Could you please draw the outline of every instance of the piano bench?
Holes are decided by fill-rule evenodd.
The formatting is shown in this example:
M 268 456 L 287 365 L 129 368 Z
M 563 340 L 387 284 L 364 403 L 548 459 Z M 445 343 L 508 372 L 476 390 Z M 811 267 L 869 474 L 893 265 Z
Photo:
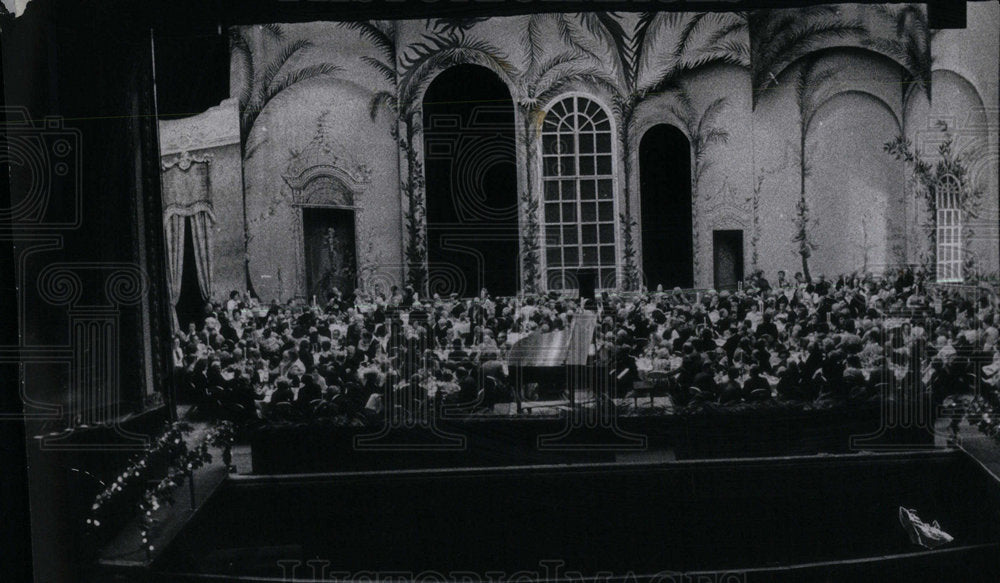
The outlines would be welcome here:
M 653 383 L 646 381 L 637 381 L 632 384 L 632 389 L 625 397 L 632 397 L 634 401 L 634 407 L 637 408 L 639 395 L 649 395 L 650 407 L 654 406 L 654 400 Z

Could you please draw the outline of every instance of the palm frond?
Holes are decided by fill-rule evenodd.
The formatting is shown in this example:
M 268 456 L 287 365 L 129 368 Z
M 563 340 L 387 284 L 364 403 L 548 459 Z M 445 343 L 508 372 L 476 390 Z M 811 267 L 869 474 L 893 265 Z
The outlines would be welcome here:
M 285 32 L 280 24 L 272 23 L 268 24 L 261 24 L 260 26 L 263 31 L 271 36 L 277 40 L 284 40 Z
M 697 133 L 696 116 L 694 105 L 686 86 L 682 89 L 684 90 L 675 91 L 674 96 L 681 105 L 685 114 L 683 118 L 686 122 L 685 125 L 695 134 Z
M 369 109 L 370 116 L 373 121 L 377 119 L 379 111 L 380 111 L 384 108 L 390 111 L 396 111 L 397 106 L 396 97 L 391 91 L 379 91 L 374 94 L 370 102 Z
M 672 53 L 674 60 L 680 60 L 689 47 L 696 32 L 703 23 L 705 21 L 711 18 L 718 18 L 711 13 L 696 13 L 690 15 L 690 17 L 685 23 L 676 42 Z
M 411 111 L 419 95 L 434 73 L 450 66 L 461 64 L 474 64 L 482 66 L 492 71 L 509 87 L 517 87 L 514 77 L 516 69 L 507 59 L 505 53 L 490 43 L 485 41 L 456 36 L 424 35 L 424 41 L 413 44 L 400 60 L 404 71 L 399 80 L 399 106 L 405 113 Z
M 390 21 L 352 21 L 350 22 L 337 22 L 338 26 L 357 31 L 361 37 L 370 41 L 381 51 L 384 59 L 391 62 L 395 59 L 396 51 L 395 24 Z
M 343 67 L 330 63 L 320 63 L 303 67 L 285 75 L 273 82 L 269 88 L 268 95 L 268 101 L 278 94 L 294 85 L 304 81 L 319 77 L 332 75 L 343 71 Z
M 838 68 L 831 65 L 821 69 L 817 69 L 820 63 L 820 58 L 813 56 L 805 58 L 797 74 L 795 90 L 801 125 L 803 133 L 807 131 L 817 111 L 816 97 L 819 92 L 838 72 Z
M 228 32 L 230 48 L 231 51 L 238 51 L 247 55 L 251 54 L 251 50 L 249 45 L 249 41 L 242 27 L 235 27 L 230 27 Z
M 304 67 L 287 74 L 278 79 L 273 81 L 266 87 L 262 86 L 257 96 L 244 110 L 241 119 L 241 128 L 244 140 L 248 139 L 256 120 L 266 107 L 277 95 L 298 83 L 321 76 L 330 75 L 342 71 L 340 66 L 326 63 Z
M 896 14 L 894 18 L 896 26 L 896 32 L 897 36 L 904 36 L 909 31 L 915 30 L 926 36 L 929 28 L 926 14 L 924 10 L 921 6 L 914 4 L 903 5 Z
M 534 101 L 538 107 L 543 107 L 553 98 L 571 86 L 581 84 L 605 91 L 611 95 L 615 95 L 620 88 L 615 79 L 597 70 L 581 70 L 557 77 L 552 84 L 546 87 L 535 96 Z
M 631 51 L 635 61 L 634 68 L 637 75 L 648 67 L 653 52 L 660 33 L 667 27 L 674 26 L 683 19 L 684 14 L 680 12 L 656 12 L 644 12 L 640 14 L 631 43 Z
M 824 20 L 804 24 L 796 28 L 789 33 L 773 41 L 761 55 L 761 59 L 754 63 L 753 79 L 756 88 L 764 89 L 771 75 L 778 77 L 787 66 L 808 52 L 821 42 L 854 34 L 865 34 L 866 28 L 856 21 L 845 22 L 833 20 Z
M 760 35 L 768 35 L 760 40 L 765 43 L 771 42 L 790 32 L 797 26 L 806 21 L 795 11 L 781 11 L 779 10 L 766 21 L 760 31 Z
M 558 33 L 562 42 L 583 54 L 599 62 L 603 62 L 606 58 L 592 46 L 590 40 L 578 29 L 576 24 L 570 19 L 569 15 L 561 14 L 556 19 Z
M 300 39 L 283 45 L 273 59 L 265 66 L 260 75 L 260 77 L 254 80 L 256 91 L 256 97 L 255 101 L 261 101 L 267 93 L 274 79 L 285 65 L 300 51 L 312 46 L 310 41 Z
M 633 64 L 633 54 L 631 50 L 629 39 L 617 17 L 613 13 L 601 12 L 585 12 L 576 14 L 579 20 L 592 36 L 602 42 L 611 56 L 616 68 L 622 76 L 627 86 L 632 87 L 636 78 Z
M 704 43 L 706 48 L 710 48 L 721 43 L 725 40 L 730 40 L 726 38 L 735 35 L 745 35 L 749 40 L 749 26 L 746 20 L 740 18 L 726 25 L 719 27 Z M 737 40 L 743 41 L 742 38 Z
M 238 101 L 241 110 L 246 107 L 250 100 L 253 91 L 255 70 L 253 54 L 246 36 L 240 31 L 235 31 L 230 28 L 230 43 L 232 52 L 240 55 L 238 62 L 242 73 L 243 83 L 239 90 Z
M 529 78 L 523 79 L 525 97 L 532 98 L 563 77 L 580 71 L 591 70 L 599 72 L 599 67 L 593 65 L 591 60 L 584 56 L 567 53 L 562 53 L 548 59 L 540 64 Z
M 449 35 L 457 33 L 460 34 L 469 30 L 479 23 L 488 20 L 488 17 L 466 17 L 462 18 L 440 18 L 426 19 L 429 28 L 438 32 Z
M 722 128 L 712 127 L 702 134 L 702 146 L 713 144 L 722 143 L 727 143 L 730 136 L 729 132 Z
M 806 79 L 807 85 L 807 94 L 811 97 L 815 95 L 824 85 L 836 76 L 838 69 L 832 66 L 831 66 L 815 72 L 815 71 L 809 73 Z
M 840 10 L 834 5 L 820 5 L 790 9 L 760 9 L 749 12 L 747 20 L 749 34 L 751 41 L 751 52 L 754 56 L 754 61 L 760 61 L 765 67 L 779 55 L 770 49 L 786 35 L 790 34 L 798 27 L 808 23 L 817 17 L 831 18 L 835 19 Z
M 528 16 L 520 38 L 521 47 L 527 58 L 527 62 L 525 68 L 525 76 L 530 75 L 536 72 L 540 64 L 541 58 L 544 52 L 544 37 L 542 34 L 542 26 L 544 21 L 554 18 L 553 14 L 533 14 Z
M 680 123 L 684 128 L 685 132 L 689 138 L 695 135 L 694 127 L 691 127 L 695 124 L 692 119 L 692 112 L 685 107 L 680 108 L 676 105 L 672 104 L 666 108 Z
M 902 59 L 906 51 L 904 44 L 900 39 L 894 38 L 874 37 L 868 36 L 861 41 L 863 45 L 876 51 L 895 59 Z
M 705 47 L 698 53 L 694 62 L 696 63 L 702 60 L 715 61 L 734 65 L 743 69 L 750 69 L 751 65 L 751 57 L 750 48 L 746 43 L 739 39 L 731 39 L 710 47 Z
M 934 33 L 929 28 L 924 9 L 917 5 L 906 5 L 899 7 L 881 6 L 874 7 L 874 13 L 895 30 L 895 37 L 890 39 L 879 37 L 865 39 L 865 44 L 874 50 L 881 52 L 898 61 L 904 68 L 912 79 L 918 83 L 930 99 L 932 60 L 929 42 Z
M 395 83 L 396 79 L 396 73 L 395 68 L 384 62 L 372 57 L 366 56 L 362 56 L 361 59 L 380 74 L 390 83 Z
M 724 54 L 711 54 L 701 55 L 696 58 L 664 70 L 660 76 L 641 90 L 642 95 L 661 93 L 675 90 L 681 86 L 684 80 L 713 67 L 724 64 L 739 64 L 732 61 L 732 55 Z
M 710 133 L 710 129 L 715 123 L 716 119 L 727 104 L 728 98 L 724 96 L 716 99 L 707 107 L 700 117 L 698 124 L 698 131 L 699 135 Z M 728 138 L 728 132 L 725 137 Z

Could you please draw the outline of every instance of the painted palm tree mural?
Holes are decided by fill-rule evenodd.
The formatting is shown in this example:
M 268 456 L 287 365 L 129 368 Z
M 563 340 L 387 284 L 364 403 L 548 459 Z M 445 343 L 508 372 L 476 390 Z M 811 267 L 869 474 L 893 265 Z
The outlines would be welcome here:
M 250 141 L 256 122 L 264 110 L 278 95 L 299 83 L 324 76 L 332 75 L 341 71 L 341 67 L 331 63 L 320 63 L 299 68 L 292 67 L 288 64 L 314 45 L 311 41 L 302 39 L 287 42 L 284 29 L 278 23 L 258 26 L 260 34 L 254 36 L 247 27 L 232 27 L 229 31 L 231 53 L 239 70 L 242 83 L 238 91 L 238 103 L 240 115 L 240 137 L 241 157 L 246 160 L 252 157 L 264 140 L 254 143 Z M 244 252 L 244 273 L 246 289 L 256 296 L 250 271 L 250 259 L 249 248 L 251 236 L 246 211 L 246 193 L 244 188 L 243 194 Z M 273 53 L 269 59 L 264 57 Z
M 521 60 L 516 68 L 501 47 L 476 36 L 487 18 L 436 18 L 422 23 L 415 41 L 400 47 L 400 22 L 388 21 L 340 23 L 373 44 L 377 54 L 360 58 L 384 79 L 388 87 L 373 91 L 370 110 L 373 119 L 387 111 L 397 119 L 393 133 L 399 144 L 407 281 L 417 289 L 425 289 L 427 252 L 424 181 L 420 146 L 422 93 L 437 73 L 453 65 L 470 63 L 486 67 L 512 88 L 521 123 L 518 140 L 524 162 L 524 190 L 518 197 L 525 209 L 538 202 L 534 164 L 542 115 L 550 101 L 561 93 L 581 85 L 610 95 L 617 123 L 622 182 L 620 223 L 624 289 L 635 289 L 641 284 L 633 232 L 636 221 L 631 206 L 637 111 L 651 98 L 664 94 L 668 99 L 663 107 L 671 110 L 692 140 L 692 199 L 712 160 L 705 153 L 726 142 L 730 132 L 718 122 L 729 101 L 724 96 L 706 100 L 697 94 L 689 81 L 708 68 L 724 64 L 748 71 L 752 110 L 779 85 L 792 85 L 798 110 L 799 142 L 795 248 L 808 274 L 808 260 L 817 243 L 812 238 L 807 186 L 810 162 L 807 149 L 808 121 L 816 111 L 817 86 L 834 74 L 816 66 L 818 51 L 837 46 L 865 47 L 894 59 L 906 72 L 908 82 L 929 93 L 930 57 L 926 14 L 920 6 L 853 8 L 832 5 L 790 9 L 771 9 L 717 13 L 649 12 L 625 15 L 605 12 L 535 14 L 517 17 Z M 537 223 L 522 230 L 522 287 L 526 292 L 540 289 L 540 252 Z M 877 33 L 849 14 L 867 14 L 865 22 L 876 23 Z M 537 214 L 521 212 L 521 221 L 537 220 Z
M 537 140 L 547 104 L 562 91 L 577 83 L 609 87 L 613 86 L 613 79 L 606 77 L 598 64 L 588 57 L 566 53 L 538 62 L 529 55 L 528 64 L 519 78 L 522 94 L 517 103 L 522 124 L 521 141 L 525 160 L 533 160 L 538 144 Z M 538 236 L 537 213 L 538 201 L 534 193 L 535 177 L 532 164 L 525 164 L 526 184 L 522 202 L 526 210 L 525 220 L 529 222 L 522 238 L 522 248 L 524 253 L 523 270 L 523 281 L 524 291 L 531 293 L 539 289 L 540 267 L 540 253 Z M 534 51 L 529 49 L 528 54 L 534 56 Z
M 694 47 L 695 31 L 702 23 L 717 21 L 717 17 L 669 12 L 646 12 L 640 14 L 630 32 L 626 33 L 620 18 L 612 13 L 582 13 L 574 16 L 564 15 L 559 19 L 563 39 L 581 52 L 610 63 L 611 74 L 616 82 L 613 91 L 614 107 L 618 120 L 618 135 L 623 166 L 623 211 L 621 215 L 625 289 L 636 289 L 641 283 L 637 262 L 633 233 L 636 223 L 631 210 L 632 155 L 635 148 L 636 114 L 640 105 L 652 96 L 681 89 L 683 80 L 714 65 L 727 64 L 746 67 L 748 50 L 737 38 L 732 37 L 714 47 Z M 662 35 L 669 29 L 675 28 L 683 22 L 682 38 L 674 49 L 673 58 L 662 59 Z
M 674 50 L 675 58 L 684 52 L 699 29 L 714 25 L 714 29 L 699 53 L 710 55 L 714 53 L 739 58 L 750 68 L 752 84 L 752 104 L 754 108 L 767 90 L 776 86 L 783 71 L 796 61 L 812 52 L 828 41 L 864 34 L 867 30 L 859 21 L 841 17 L 841 8 L 831 5 L 787 9 L 761 9 L 744 12 L 720 13 L 700 13 L 691 15 L 685 24 Z
M 459 23 L 449 22 L 433 26 L 433 33 L 423 35 L 421 40 L 411 44 L 401 51 L 397 48 L 398 30 L 396 23 L 388 21 L 378 21 L 343 23 L 374 43 L 379 50 L 382 58 L 365 57 L 365 62 L 382 75 L 391 85 L 391 89 L 377 91 L 372 97 L 370 110 L 373 120 L 384 109 L 394 114 L 402 128 L 402 134 L 394 130 L 403 158 L 400 163 L 405 165 L 406 178 L 400 184 L 406 206 L 405 217 L 405 258 L 407 269 L 407 283 L 417 290 L 425 291 L 427 284 L 427 254 L 424 177 L 421 159 L 415 145 L 421 130 L 421 96 L 435 74 L 453 65 L 462 64 L 476 64 L 487 68 L 510 85 L 514 85 L 515 67 L 508 61 L 504 52 L 490 43 L 468 37 L 465 31 L 476 23 L 463 19 Z
M 938 271 L 938 216 L 939 190 L 950 183 L 957 187 L 957 209 L 965 219 L 961 238 L 963 263 L 961 267 L 962 279 L 967 280 L 976 276 L 975 255 L 970 245 L 975 233 L 967 219 L 977 219 L 982 211 L 984 188 L 969 169 L 974 165 L 976 158 L 983 155 L 981 148 L 976 148 L 960 153 L 956 151 L 954 136 L 950 131 L 946 122 L 938 120 L 935 127 L 942 133 L 941 140 L 936 149 L 936 156 L 930 156 L 902 135 L 884 145 L 884 151 L 906 165 L 915 183 L 917 196 L 921 198 L 926 209 L 926 219 L 922 226 L 926 236 L 926 250 L 923 254 L 923 265 L 930 274 Z
M 706 156 L 711 146 L 728 142 L 730 135 L 728 131 L 717 124 L 718 118 L 728 102 L 728 97 L 715 98 L 704 110 L 699 111 L 692 100 L 688 83 L 681 81 L 679 88 L 671 92 L 678 104 L 670 106 L 670 110 L 681 123 L 691 143 L 692 155 L 691 167 L 693 242 L 693 251 L 696 268 L 699 251 L 698 241 L 699 237 L 697 196 L 699 184 L 705 173 L 712 165 L 712 160 Z
M 933 62 L 930 49 L 932 40 L 937 31 L 929 28 L 925 10 L 920 5 L 903 5 L 899 7 L 888 5 L 873 5 L 871 9 L 882 24 L 892 30 L 890 35 L 877 35 L 869 31 L 864 40 L 865 46 L 882 53 L 897 61 L 905 72 L 902 87 L 904 104 L 910 93 L 910 88 L 914 87 L 924 92 L 929 102 L 931 98 L 931 82 Z
M 565 51 L 553 56 L 545 56 L 546 29 L 556 27 L 560 31 L 566 31 L 566 19 L 565 15 L 537 14 L 526 17 L 520 42 L 525 59 L 517 80 L 520 93 L 517 104 L 522 125 L 520 139 L 524 160 L 529 161 L 535 158 L 538 137 L 546 107 L 551 100 L 570 87 L 580 84 L 593 87 L 601 87 L 611 92 L 615 90 L 615 79 L 606 74 L 600 61 L 588 52 Z M 531 293 L 540 290 L 540 256 L 538 214 L 538 200 L 534 191 L 535 183 L 534 166 L 530 162 L 525 165 L 526 186 L 521 198 L 525 222 L 522 239 L 523 291 Z
M 301 82 L 323 76 L 332 75 L 343 71 L 342 67 L 332 63 L 319 63 L 299 68 L 290 67 L 289 63 L 313 46 L 311 40 L 303 39 L 288 41 L 281 24 L 259 25 L 261 35 L 250 36 L 245 28 L 230 28 L 230 46 L 241 73 L 242 83 L 238 93 L 241 143 L 245 159 L 251 157 L 260 143 L 251 145 L 250 138 L 259 117 L 270 102 L 282 92 Z M 261 54 L 273 54 L 265 61 Z
M 767 91 L 776 86 L 784 70 L 800 59 L 805 57 L 828 42 L 865 34 L 867 29 L 858 20 L 843 18 L 840 7 L 832 5 L 797 8 L 793 10 L 771 9 L 754 10 L 745 15 L 750 39 L 752 90 L 752 103 L 754 108 Z
M 801 260 L 802 272 L 806 279 L 810 280 L 809 258 L 817 246 L 811 235 L 810 228 L 811 219 L 809 202 L 807 198 L 807 179 L 810 173 L 810 160 L 808 155 L 807 142 L 809 125 L 821 103 L 819 97 L 823 87 L 836 73 L 836 69 L 832 66 L 819 67 L 820 58 L 810 55 L 801 62 L 795 74 L 794 89 L 798 115 L 799 138 L 798 161 L 800 191 L 795 214 L 795 233 L 792 240 L 796 243 L 796 251 Z

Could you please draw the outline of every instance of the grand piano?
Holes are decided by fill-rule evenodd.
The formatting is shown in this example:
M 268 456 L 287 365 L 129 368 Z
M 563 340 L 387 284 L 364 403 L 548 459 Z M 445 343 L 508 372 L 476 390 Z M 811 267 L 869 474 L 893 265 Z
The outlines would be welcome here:
M 571 402 L 574 397 L 574 389 L 587 387 L 570 386 L 578 376 L 570 374 L 574 367 L 585 367 L 592 362 L 589 357 L 592 353 L 594 331 L 597 325 L 597 315 L 594 311 L 581 310 L 576 312 L 568 329 L 543 332 L 537 330 L 518 340 L 510 350 L 507 359 L 511 377 L 515 382 L 516 388 L 523 391 L 526 386 L 537 384 L 538 396 L 560 395 L 567 392 Z

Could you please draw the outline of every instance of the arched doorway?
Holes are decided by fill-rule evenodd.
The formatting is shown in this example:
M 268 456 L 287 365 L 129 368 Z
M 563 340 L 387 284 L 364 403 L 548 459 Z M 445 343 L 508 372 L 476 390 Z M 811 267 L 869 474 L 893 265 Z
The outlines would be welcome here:
M 517 178 L 514 106 L 508 89 L 498 77 L 486 68 L 474 65 L 458 65 L 443 72 L 431 83 L 424 96 L 423 111 L 428 267 L 428 285 L 431 293 L 473 296 L 484 286 L 494 295 L 514 295 L 518 287 L 518 249 Z
M 676 287 L 693 288 L 693 243 L 691 181 L 691 154 L 689 141 L 679 129 L 665 124 L 659 124 L 649 129 L 642 137 L 639 150 L 641 223 L 644 282 L 651 290 L 662 284 L 665 289 Z

